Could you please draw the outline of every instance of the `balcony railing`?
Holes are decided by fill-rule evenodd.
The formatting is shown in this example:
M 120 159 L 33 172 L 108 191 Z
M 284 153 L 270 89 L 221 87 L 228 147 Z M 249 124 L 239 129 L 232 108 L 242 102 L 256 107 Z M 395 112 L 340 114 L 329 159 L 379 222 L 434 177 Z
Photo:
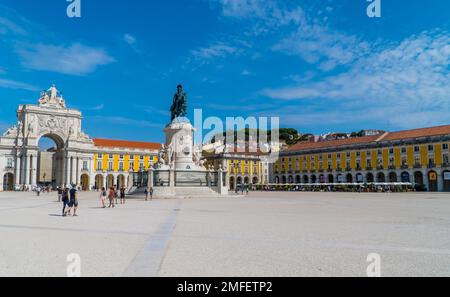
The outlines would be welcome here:
M 409 166 L 407 165 L 403 165 L 402 164 L 401 169 L 409 169 Z
M 378 165 L 377 168 L 377 170 L 384 170 L 384 166 L 382 165 Z
M 366 170 L 369 171 L 373 170 L 372 166 L 368 166 L 367 165 Z
M 422 165 L 420 164 L 416 164 L 418 163 L 414 164 L 414 168 L 417 169 L 421 169 L 422 167 Z
M 394 165 L 389 165 L 388 169 L 393 170 L 397 169 L 396 168 L 396 166 Z
M 430 163 L 430 165 L 429 163 L 427 167 L 430 168 L 428 169 L 435 168 L 438 166 L 434 163 Z

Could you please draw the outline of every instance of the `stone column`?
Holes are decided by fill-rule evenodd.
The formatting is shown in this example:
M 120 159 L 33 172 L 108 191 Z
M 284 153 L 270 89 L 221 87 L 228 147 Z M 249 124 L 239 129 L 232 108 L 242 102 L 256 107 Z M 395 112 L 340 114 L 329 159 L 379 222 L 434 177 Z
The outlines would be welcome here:
M 77 180 L 77 159 L 76 157 L 72 157 L 71 166 L 72 171 L 71 178 L 71 183 L 75 185 L 78 185 Z
M 218 175 L 218 188 L 219 194 L 224 195 L 226 194 L 228 187 L 225 185 L 224 184 L 223 180 L 224 176 L 224 172 L 222 168 L 219 168 Z
M 149 170 L 148 183 L 148 187 L 150 187 L 148 188 L 153 187 L 154 183 L 154 169 L 151 167 Z
M 107 188 L 105 187 L 107 187 L 107 176 L 105 171 L 103 174 L 103 187 Z
M 443 192 L 444 188 L 443 181 L 443 174 L 439 172 L 438 171 L 437 176 L 438 192 Z
M 30 184 L 30 174 L 31 160 L 31 156 L 29 155 L 28 154 L 25 158 L 24 170 L 25 174 L 25 180 L 23 184 L 29 186 Z
M 169 171 L 169 186 L 171 189 L 175 188 L 175 171 L 172 167 Z
M 82 163 L 81 165 L 82 160 L 79 158 L 77 158 L 77 161 L 76 165 L 77 163 L 76 170 L 77 173 L 76 178 L 76 183 L 77 185 L 81 185 L 81 175 Z
M 38 159 L 37 155 L 33 155 L 32 158 L 31 179 L 31 186 L 37 186 L 37 163 Z
M 68 154 L 67 154 L 65 158 L 64 183 L 68 188 L 70 184 L 70 179 L 71 165 L 70 161 L 71 159 Z
M 423 180 L 424 185 L 429 193 L 430 190 L 429 185 L 429 178 L 427 170 L 422 170 Z
M 23 159 L 19 156 L 17 156 L 15 166 L 15 185 L 18 186 L 20 185 L 21 165 L 21 159 Z

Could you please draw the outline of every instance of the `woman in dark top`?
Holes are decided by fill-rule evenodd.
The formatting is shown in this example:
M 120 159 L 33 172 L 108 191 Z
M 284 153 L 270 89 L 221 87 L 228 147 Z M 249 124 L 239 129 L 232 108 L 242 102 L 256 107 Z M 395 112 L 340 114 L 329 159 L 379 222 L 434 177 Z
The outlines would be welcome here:
M 67 216 L 67 212 L 71 209 L 68 208 L 66 212 L 66 207 L 68 207 L 69 201 L 68 189 L 66 188 L 62 190 L 62 196 L 63 208 L 62 213 L 64 218 L 65 217 Z

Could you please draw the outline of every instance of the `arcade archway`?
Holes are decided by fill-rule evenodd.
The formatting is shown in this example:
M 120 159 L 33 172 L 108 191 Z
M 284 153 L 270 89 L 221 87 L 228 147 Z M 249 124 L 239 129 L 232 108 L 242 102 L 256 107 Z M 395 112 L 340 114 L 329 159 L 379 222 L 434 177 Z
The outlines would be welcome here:
M 14 189 L 14 174 L 10 173 L 5 173 L 3 179 L 3 190 L 6 191 L 13 191 Z
M 125 176 L 121 174 L 117 177 L 117 186 L 119 189 L 123 187 L 126 187 Z
M 99 174 L 97 176 L 96 174 L 95 181 L 95 189 L 100 190 L 104 187 L 105 187 L 104 182 L 104 180 L 103 175 Z
M 80 184 L 82 191 L 89 191 L 90 189 L 89 179 L 89 175 L 85 174 L 83 174 L 80 179 Z
M 44 186 L 50 186 L 52 189 L 65 184 L 65 172 L 64 168 L 65 159 L 64 140 L 56 134 L 49 133 L 41 136 L 38 141 L 39 152 L 38 153 L 36 163 L 38 168 L 31 167 L 32 171 L 36 170 L 36 177 L 37 185 Z M 33 178 L 34 172 L 29 175 Z M 31 164 L 33 164 L 33 160 L 31 158 Z

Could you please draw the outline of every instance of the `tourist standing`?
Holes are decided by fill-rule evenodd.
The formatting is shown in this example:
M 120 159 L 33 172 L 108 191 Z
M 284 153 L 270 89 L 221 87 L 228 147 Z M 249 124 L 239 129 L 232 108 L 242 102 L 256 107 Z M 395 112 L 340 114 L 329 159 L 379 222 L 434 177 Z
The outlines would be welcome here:
M 36 189 L 37 196 L 39 197 L 41 192 L 41 188 L 38 186 Z
M 58 202 L 61 202 L 63 193 L 63 189 L 62 188 L 58 186 L 57 191 L 58 198 Z
M 118 201 L 119 195 L 117 191 L 117 189 L 118 189 L 116 185 L 114 185 L 113 190 L 114 190 L 115 204 L 116 205 L 118 205 Z
M 73 186 L 70 190 L 69 193 L 70 198 L 70 202 L 69 207 L 70 205 L 73 209 L 73 216 L 75 217 L 77 216 L 76 211 L 77 213 L 78 203 L 77 191 L 76 187 Z
M 68 212 L 70 211 L 70 207 L 68 207 L 69 203 L 68 189 L 66 188 L 64 189 L 60 188 L 61 192 L 61 199 L 63 203 L 62 216 L 65 217 L 66 217 Z M 67 212 L 66 210 L 67 207 Z
M 115 196 L 115 192 L 113 187 L 112 186 L 109 190 L 108 199 L 109 197 L 109 204 L 108 208 L 115 208 L 114 202 Z
M 108 195 L 106 190 L 105 187 L 103 187 L 100 194 L 100 197 L 103 209 L 104 208 L 106 208 L 106 199 Z
M 122 186 L 120 189 L 120 202 L 121 204 L 125 204 L 125 197 L 126 199 L 125 191 L 125 187 Z

